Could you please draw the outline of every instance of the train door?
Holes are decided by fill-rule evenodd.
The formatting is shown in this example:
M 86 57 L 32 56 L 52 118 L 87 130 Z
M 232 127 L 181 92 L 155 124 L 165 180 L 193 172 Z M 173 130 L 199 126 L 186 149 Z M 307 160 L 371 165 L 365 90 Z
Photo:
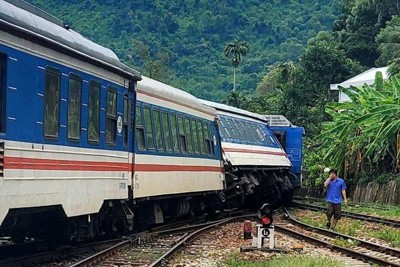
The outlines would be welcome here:
M 135 139 L 134 135 L 135 123 L 135 111 L 136 107 L 135 102 L 136 97 L 135 92 L 135 82 L 129 82 L 128 90 L 124 96 L 124 136 L 123 134 L 124 141 L 124 145 L 126 144 L 128 150 L 129 156 L 128 162 L 130 167 L 129 169 L 130 173 L 130 177 L 127 178 L 129 179 L 128 186 L 128 191 L 129 199 L 133 199 L 133 184 L 135 156 Z
M 7 76 L 7 55 L 0 53 L 0 133 L 5 133 L 6 119 L 6 98 L 7 86 L 6 82 Z

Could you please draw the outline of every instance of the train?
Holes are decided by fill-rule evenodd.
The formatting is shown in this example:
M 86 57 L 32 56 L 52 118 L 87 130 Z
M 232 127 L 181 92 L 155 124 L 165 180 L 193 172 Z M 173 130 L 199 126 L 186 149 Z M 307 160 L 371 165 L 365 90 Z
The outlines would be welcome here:
M 86 240 L 93 237 L 114 236 L 131 231 L 137 226 L 156 225 L 176 218 L 214 213 L 229 208 L 264 202 L 281 203 L 289 200 L 294 187 L 300 186 L 301 154 L 303 128 L 290 125 L 283 127 L 270 125 L 268 117 L 232 107 L 199 99 L 184 91 L 144 76 L 121 62 L 114 52 L 87 39 L 56 18 L 21 0 L 0 0 L 0 236 L 10 236 L 14 242 L 23 242 L 27 237 L 51 240 Z

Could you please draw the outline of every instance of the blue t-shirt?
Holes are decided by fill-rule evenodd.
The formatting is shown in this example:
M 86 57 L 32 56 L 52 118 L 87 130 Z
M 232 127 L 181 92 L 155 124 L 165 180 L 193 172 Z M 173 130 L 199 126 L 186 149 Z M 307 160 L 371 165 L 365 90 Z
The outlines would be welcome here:
M 345 183 L 344 180 L 338 177 L 335 181 L 331 180 L 327 188 L 327 193 L 326 200 L 331 203 L 336 204 L 342 203 L 342 190 L 347 188 Z

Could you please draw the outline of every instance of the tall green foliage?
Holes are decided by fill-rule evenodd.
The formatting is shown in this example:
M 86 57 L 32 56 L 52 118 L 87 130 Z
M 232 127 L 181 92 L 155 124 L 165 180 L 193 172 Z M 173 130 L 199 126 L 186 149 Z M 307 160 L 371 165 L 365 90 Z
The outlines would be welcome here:
M 164 59 L 158 56 L 160 52 L 169 55 L 164 65 L 170 72 L 160 78 L 165 82 L 188 91 L 199 97 L 220 101 L 232 90 L 231 65 L 222 55 L 225 44 L 235 38 L 247 41 L 251 46 L 251 51 L 237 76 L 236 90 L 253 91 L 264 73 L 266 67 L 278 61 L 296 60 L 304 50 L 307 40 L 321 30 L 329 30 L 338 12 L 338 0 L 309 0 L 305 1 L 291 0 L 246 1 L 176 0 L 163 1 L 157 0 L 59 0 L 55 1 L 41 0 L 27 0 L 31 3 L 67 22 L 75 30 L 101 44 L 114 50 L 122 61 L 138 69 L 145 75 L 149 76 L 150 72 L 159 69 L 160 64 L 150 65 Z M 149 57 L 143 57 L 139 54 L 142 47 L 133 43 L 133 39 L 141 42 L 149 48 Z
M 368 174 L 386 172 L 399 172 L 400 146 L 400 80 L 395 77 L 388 82 L 383 83 L 383 86 L 379 85 L 365 86 L 358 88 L 343 89 L 352 101 L 343 103 L 332 103 L 327 106 L 326 111 L 332 117 L 332 121 L 325 123 L 323 132 L 320 137 L 324 142 L 323 146 L 329 150 L 324 158 L 331 160 L 336 166 L 340 166 L 348 175 L 355 176 L 364 173 Z
M 236 88 L 236 70 L 241 62 L 242 62 L 244 56 L 246 56 L 249 49 L 249 47 L 247 43 L 243 41 L 238 41 L 240 40 L 236 39 L 234 41 L 227 43 L 224 49 L 224 55 L 230 60 L 232 65 L 234 69 L 233 92 Z

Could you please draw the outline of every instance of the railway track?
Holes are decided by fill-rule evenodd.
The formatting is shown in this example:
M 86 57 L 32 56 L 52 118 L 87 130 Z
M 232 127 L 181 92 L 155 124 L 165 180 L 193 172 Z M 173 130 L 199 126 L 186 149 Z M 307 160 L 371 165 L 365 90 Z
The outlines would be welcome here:
M 387 219 L 379 217 L 364 214 L 345 211 L 342 211 L 342 216 L 360 220 L 378 223 L 395 227 L 400 227 L 400 221 L 391 219 Z M 316 211 L 322 211 L 327 209 L 325 207 L 308 204 L 307 204 L 294 201 L 292 203 L 293 207 L 311 210 Z
M 71 259 L 78 258 L 83 255 L 91 255 L 97 252 L 118 244 L 122 240 L 118 239 L 108 240 L 104 241 L 94 242 L 73 247 L 69 246 L 61 247 L 54 250 L 33 251 L 33 253 L 24 253 L 19 255 L 15 252 L 12 254 L 7 255 L 7 258 L 3 257 L 0 261 L 0 267 L 8 267 L 45 266 L 67 266 Z M 18 250 L 20 246 L 15 246 L 14 250 Z M 7 251 L 11 251 L 11 246 Z
M 146 266 L 153 267 L 162 266 L 170 256 L 185 245 L 188 244 L 203 232 L 220 225 L 225 224 L 240 219 L 257 216 L 255 214 L 234 216 L 213 222 L 204 223 L 196 225 L 154 231 L 131 237 L 132 241 L 102 251 L 73 264 L 69 267 L 98 266 L 118 266 L 122 265 L 131 266 Z
M 400 250 L 370 242 L 350 236 L 324 229 L 312 226 L 295 219 L 285 208 L 285 211 L 289 219 L 292 224 L 278 224 L 274 227 L 279 231 L 301 239 L 305 239 L 336 250 L 343 252 L 343 253 L 362 260 L 380 264 L 378 265 L 400 267 Z M 344 247 L 335 244 L 335 239 L 342 238 L 353 245 L 350 247 Z

